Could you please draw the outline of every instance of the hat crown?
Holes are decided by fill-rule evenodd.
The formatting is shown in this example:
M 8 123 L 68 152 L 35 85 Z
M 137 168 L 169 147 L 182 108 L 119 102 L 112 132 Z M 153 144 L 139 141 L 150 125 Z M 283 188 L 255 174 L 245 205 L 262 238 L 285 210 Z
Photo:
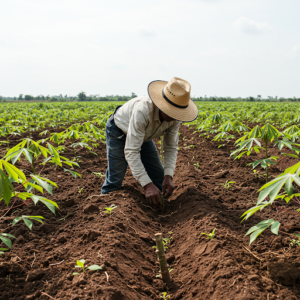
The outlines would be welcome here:
M 183 79 L 177 77 L 173 77 L 166 85 L 164 88 L 164 93 L 167 98 L 174 103 L 181 106 L 186 106 L 189 104 L 190 98 L 190 94 L 191 86 L 189 82 Z

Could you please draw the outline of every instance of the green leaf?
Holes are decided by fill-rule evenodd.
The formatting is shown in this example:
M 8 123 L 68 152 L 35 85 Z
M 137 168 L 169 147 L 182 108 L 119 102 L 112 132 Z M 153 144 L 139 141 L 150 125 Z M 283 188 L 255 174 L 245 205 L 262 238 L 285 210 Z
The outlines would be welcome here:
M 52 185 L 58 188 L 57 184 L 54 182 L 46 178 L 42 177 L 38 175 L 35 175 L 35 177 L 36 177 L 51 184 Z
M 288 177 L 286 182 L 285 185 L 285 190 L 289 197 L 290 196 L 293 194 L 293 190 L 292 177 Z
M 31 165 L 33 160 L 32 156 L 27 149 L 23 149 L 23 152 L 26 158 L 30 163 Z
M 4 180 L 2 184 L 3 188 L 3 197 L 5 200 L 6 205 L 8 206 L 11 198 L 11 191 L 9 185 L 9 180 L 7 179 L 8 180 Z
M 10 234 L 6 233 L 1 233 L 0 235 L 5 236 L 6 236 L 16 239 L 16 237 Z
M 276 221 L 272 224 L 271 229 L 271 230 L 274 234 L 278 235 L 279 228 L 280 226 L 280 222 Z
M 250 240 L 249 245 L 251 245 L 254 240 L 268 227 L 264 227 L 262 228 L 257 230 L 253 232 L 250 236 Z
M 7 235 L 9 237 L 16 238 L 12 235 L 4 233 L 0 233 L 0 240 L 7 246 L 11 249 L 12 247 L 12 242 L 8 237 L 7 239 Z
M 102 267 L 101 267 L 97 265 L 92 265 L 88 267 L 88 269 L 94 271 L 98 270 L 102 270 Z
M 56 202 L 50 200 L 40 196 L 34 195 L 30 196 L 30 197 L 36 205 L 39 201 L 42 202 L 44 204 L 55 214 L 55 207 L 59 209 L 59 208 Z
M 49 184 L 38 177 L 34 175 L 32 175 L 33 179 L 42 187 L 52 195 L 53 195 L 53 190 L 51 185 L 49 185 Z
M 33 223 L 25 217 L 23 218 L 24 222 L 29 229 L 32 230 Z
M 82 268 L 84 268 L 85 261 L 83 258 L 82 260 L 78 260 L 76 261 L 78 266 Z
M 12 225 L 13 226 L 22 219 L 21 217 L 17 217 L 13 220 Z
M 67 169 L 64 168 L 64 172 L 70 172 L 74 177 L 75 179 L 76 177 L 77 176 L 81 178 L 82 177 L 81 174 L 78 173 L 74 171 Z

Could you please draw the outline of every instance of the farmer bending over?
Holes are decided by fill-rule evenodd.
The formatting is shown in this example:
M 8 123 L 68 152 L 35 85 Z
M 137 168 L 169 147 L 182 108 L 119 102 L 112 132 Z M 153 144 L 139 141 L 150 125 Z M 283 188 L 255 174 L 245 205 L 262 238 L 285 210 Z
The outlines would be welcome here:
M 116 108 L 115 112 L 110 116 L 106 124 L 107 154 L 108 166 L 105 181 L 102 187 L 101 193 L 104 194 L 121 188 L 128 164 L 131 170 L 133 175 L 139 182 L 144 189 L 146 198 L 150 204 L 157 206 L 161 206 L 161 192 L 166 199 L 171 195 L 174 189 L 172 182 L 177 157 L 178 139 L 178 133 L 180 122 L 190 122 L 197 118 L 198 114 L 198 110 L 195 104 L 190 98 L 191 85 L 186 81 L 174 76 L 169 82 L 163 81 L 154 81 L 149 84 L 148 91 L 149 97 L 145 96 L 137 97 Z M 156 147 L 152 139 L 157 138 L 163 135 L 163 143 L 164 166 L 163 167 Z

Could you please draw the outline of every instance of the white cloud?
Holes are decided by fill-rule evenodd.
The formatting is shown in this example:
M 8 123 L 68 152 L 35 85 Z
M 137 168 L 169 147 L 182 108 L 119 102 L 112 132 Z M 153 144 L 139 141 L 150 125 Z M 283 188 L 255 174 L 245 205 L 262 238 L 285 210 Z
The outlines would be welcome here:
M 234 27 L 238 29 L 241 32 L 249 34 L 259 34 L 269 32 L 273 29 L 265 23 L 259 23 L 245 17 L 241 17 L 234 23 Z
M 153 37 L 158 35 L 156 31 L 154 29 L 148 28 L 142 28 L 139 32 L 139 34 L 145 37 Z
M 293 54 L 299 56 L 300 56 L 300 45 L 298 45 L 294 47 L 293 50 Z

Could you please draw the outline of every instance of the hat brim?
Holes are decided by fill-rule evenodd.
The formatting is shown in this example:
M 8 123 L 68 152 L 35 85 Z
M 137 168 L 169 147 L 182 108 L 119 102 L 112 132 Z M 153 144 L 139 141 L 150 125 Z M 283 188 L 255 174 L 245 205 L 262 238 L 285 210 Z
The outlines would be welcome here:
M 197 118 L 198 116 L 198 109 L 195 103 L 190 99 L 188 106 L 189 107 L 183 108 L 179 108 L 174 106 L 166 101 L 163 96 L 162 93 L 163 88 L 165 87 L 168 82 L 166 81 L 157 80 L 152 82 L 148 85 L 148 93 L 150 98 L 157 107 L 163 112 L 172 118 L 182 122 L 191 122 Z

